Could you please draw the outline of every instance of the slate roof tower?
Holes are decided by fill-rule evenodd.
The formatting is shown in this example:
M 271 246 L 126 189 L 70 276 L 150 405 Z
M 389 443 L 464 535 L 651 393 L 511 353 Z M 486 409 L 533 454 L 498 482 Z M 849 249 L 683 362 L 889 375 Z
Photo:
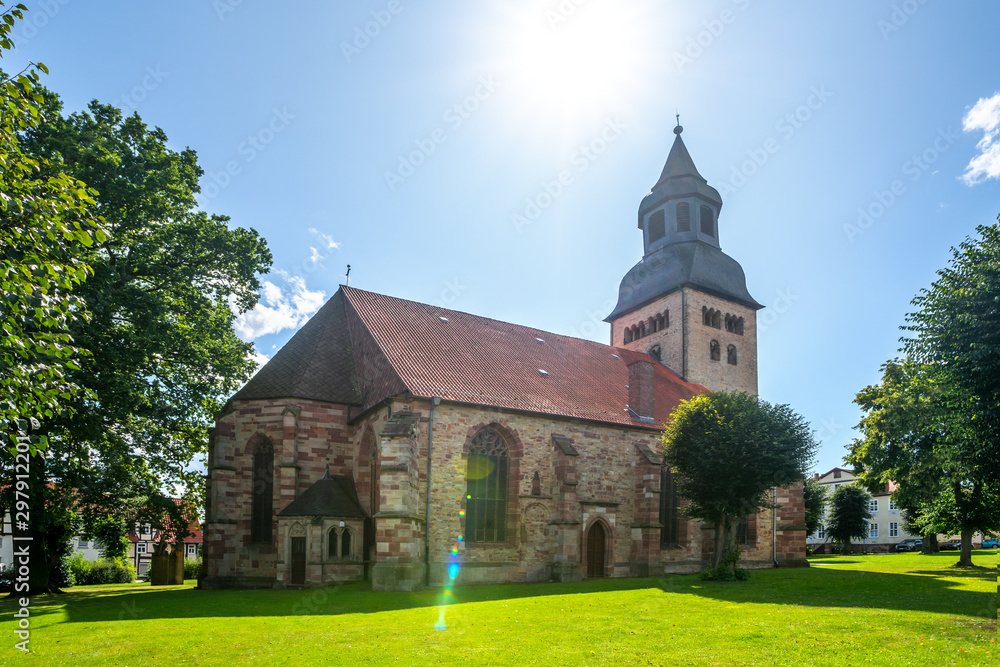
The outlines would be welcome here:
M 756 311 L 763 307 L 749 294 L 741 264 L 721 251 L 718 222 L 723 200 L 716 189 L 699 173 L 681 136 L 683 129 L 679 124 L 674 130 L 675 139 L 659 179 L 639 205 L 638 226 L 643 234 L 644 256 L 622 279 L 617 306 L 606 319 L 611 325 L 611 345 L 650 354 L 686 380 L 715 390 L 757 391 Z

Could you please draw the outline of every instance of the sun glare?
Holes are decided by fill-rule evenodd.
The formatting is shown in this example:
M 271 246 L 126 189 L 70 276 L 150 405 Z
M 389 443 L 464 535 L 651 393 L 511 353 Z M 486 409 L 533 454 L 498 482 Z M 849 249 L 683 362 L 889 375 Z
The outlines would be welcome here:
M 652 56 L 651 41 L 639 11 L 644 3 L 609 0 L 565 0 L 546 9 L 535 5 L 529 9 L 520 3 L 517 9 L 511 9 L 502 23 L 496 27 L 496 48 L 500 51 L 497 59 L 505 85 L 519 115 L 530 116 L 537 122 L 573 129 L 582 124 L 594 124 L 601 117 L 611 113 L 623 113 L 635 103 L 649 74 Z

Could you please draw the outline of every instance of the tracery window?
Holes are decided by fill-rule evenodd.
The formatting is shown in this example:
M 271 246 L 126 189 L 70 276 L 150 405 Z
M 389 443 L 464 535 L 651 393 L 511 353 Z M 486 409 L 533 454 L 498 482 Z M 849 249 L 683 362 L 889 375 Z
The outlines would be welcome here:
M 494 428 L 486 427 L 474 437 L 470 445 L 467 466 L 467 476 L 465 539 L 469 542 L 502 542 L 506 540 L 506 526 L 509 462 L 509 448 L 503 438 Z
M 253 464 L 251 521 L 251 541 L 255 543 L 268 543 L 272 542 L 273 508 L 273 445 L 265 438 L 261 438 L 254 447 Z
M 680 499 L 674 474 L 665 466 L 661 471 L 659 522 L 663 526 L 661 530 L 661 548 L 679 545 L 679 536 L 680 516 L 679 509 Z

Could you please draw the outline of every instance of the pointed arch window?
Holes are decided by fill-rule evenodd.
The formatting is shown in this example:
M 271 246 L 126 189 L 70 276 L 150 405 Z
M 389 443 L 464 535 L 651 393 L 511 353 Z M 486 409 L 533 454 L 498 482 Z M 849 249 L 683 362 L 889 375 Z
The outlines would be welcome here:
M 273 445 L 265 438 L 261 438 L 254 447 L 253 462 L 252 497 L 251 516 L 251 541 L 255 543 L 270 543 L 272 539 L 273 511 Z
M 691 222 L 690 205 L 686 202 L 681 202 L 676 205 L 677 232 L 687 232 L 691 231 Z
M 680 514 L 679 510 L 680 500 L 675 477 L 670 468 L 664 467 L 661 471 L 661 476 L 659 518 L 659 523 L 663 526 L 661 530 L 661 548 L 673 547 L 678 545 L 680 541 Z
M 665 235 L 665 215 L 663 210 L 658 210 L 649 217 L 648 228 L 648 242 L 651 244 L 662 239 Z
M 714 213 L 713 209 L 703 204 L 700 208 L 700 221 L 701 233 L 714 237 Z
M 341 542 L 340 551 L 341 558 L 347 559 L 351 557 L 352 533 L 349 528 L 345 528 L 342 532 L 340 542 Z
M 509 462 L 509 448 L 501 435 L 494 428 L 486 427 L 474 437 L 470 445 L 467 466 L 467 476 L 465 539 L 469 542 L 502 542 L 506 540 L 507 507 Z

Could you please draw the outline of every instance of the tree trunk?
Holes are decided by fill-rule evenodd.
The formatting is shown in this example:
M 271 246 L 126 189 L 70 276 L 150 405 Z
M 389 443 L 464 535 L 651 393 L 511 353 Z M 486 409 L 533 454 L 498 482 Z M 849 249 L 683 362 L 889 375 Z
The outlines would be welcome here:
M 845 540 L 842 546 L 842 555 L 849 555 L 853 553 L 853 549 L 852 544 L 850 538 Z
M 714 573 L 717 570 L 721 561 L 724 546 L 725 528 L 725 514 L 716 521 L 714 536 L 714 550 L 711 568 Z
M 922 536 L 922 542 L 921 553 L 926 555 L 938 553 L 939 549 L 937 539 L 937 534 L 933 532 L 929 532 Z
M 37 452 L 30 460 L 27 490 L 16 500 L 11 511 L 15 581 L 9 597 L 19 597 L 49 593 L 62 593 L 51 583 L 49 551 L 47 541 L 51 537 L 45 527 L 45 499 L 46 485 L 45 458 L 43 454 Z M 27 577 L 22 578 L 21 572 L 23 555 L 27 553 Z M 27 505 L 27 511 L 23 512 L 17 510 L 17 500 L 24 500 Z
M 956 566 L 965 567 L 973 567 L 971 550 L 972 552 L 972 539 L 974 531 L 970 529 L 963 529 L 961 533 L 961 543 L 960 558 Z

